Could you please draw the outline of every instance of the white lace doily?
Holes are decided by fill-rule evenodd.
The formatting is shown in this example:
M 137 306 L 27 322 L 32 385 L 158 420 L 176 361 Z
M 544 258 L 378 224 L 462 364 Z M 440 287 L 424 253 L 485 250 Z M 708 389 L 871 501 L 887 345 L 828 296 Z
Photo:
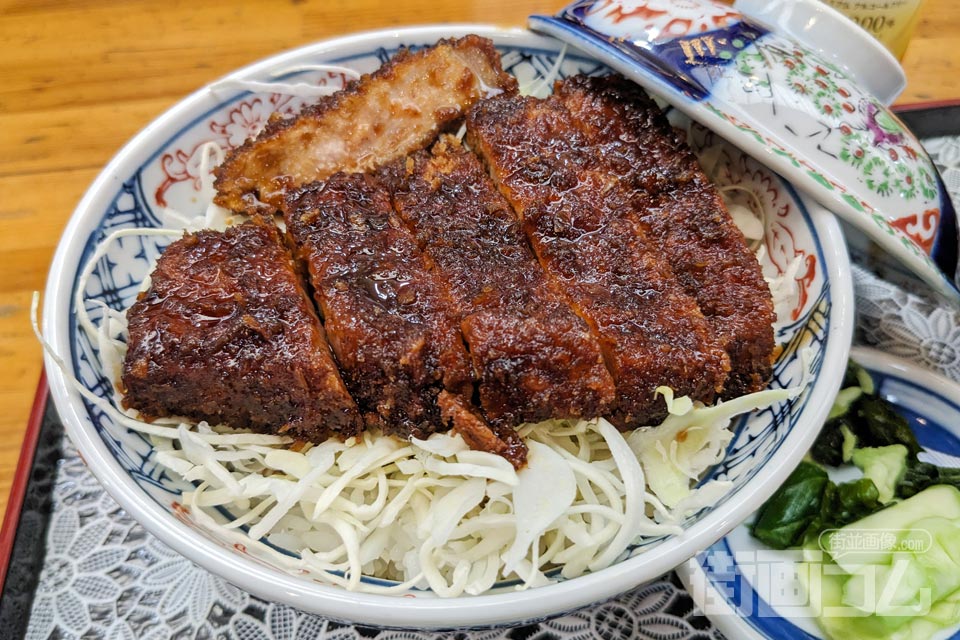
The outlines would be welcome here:
M 340 625 L 253 597 L 201 569 L 156 540 L 116 505 L 86 468 L 72 446 L 66 439 L 53 493 L 53 514 L 48 531 L 47 552 L 33 603 L 26 637 L 32 640 L 59 638 L 126 640 L 208 639 L 227 640 L 359 640 L 363 638 L 407 640 L 447 637 L 443 634 L 389 631 Z M 872 345 L 960 381 L 960 312 L 940 305 L 924 285 L 914 281 L 888 282 L 855 265 L 858 342 Z M 693 640 L 720 639 L 719 631 L 693 609 L 692 601 L 672 573 L 613 600 L 577 613 L 527 627 L 455 634 L 463 640 L 507 638 L 523 640 L 618 638 Z M 960 201 L 960 136 L 929 139 L 924 144 L 940 168 L 955 203 Z

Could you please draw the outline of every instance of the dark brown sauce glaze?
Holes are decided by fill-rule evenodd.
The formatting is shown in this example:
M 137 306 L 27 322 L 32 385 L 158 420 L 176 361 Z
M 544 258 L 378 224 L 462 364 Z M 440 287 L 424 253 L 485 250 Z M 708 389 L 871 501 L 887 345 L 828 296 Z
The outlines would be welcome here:
M 578 313 L 587 321 L 600 339 L 606 361 L 617 386 L 617 403 L 609 418 L 623 429 L 659 422 L 665 415 L 665 403 L 654 395 L 656 387 L 666 384 L 677 393 L 710 403 L 721 389 L 730 363 L 695 301 L 685 293 L 658 246 L 647 237 L 648 226 L 630 213 L 631 200 L 604 168 L 604 162 L 583 132 L 573 124 L 574 115 L 554 96 L 545 100 L 506 95 L 481 102 L 467 116 L 467 136 L 472 148 L 482 156 L 500 190 L 523 218 L 524 228 L 543 267 L 572 300 Z
M 358 410 L 339 376 L 322 328 L 274 225 L 251 222 L 221 232 L 209 230 L 186 236 L 166 247 L 152 275 L 151 286 L 128 311 L 129 338 L 122 379 L 126 392 L 124 403 L 151 418 L 173 415 L 262 431 L 286 433 L 317 442 L 335 434 L 345 438 L 360 433 Z
M 332 346 L 348 387 L 364 413 L 368 427 L 378 426 L 386 432 L 424 437 L 443 425 L 435 397 L 444 388 L 468 394 L 472 384 L 467 356 L 442 287 L 430 273 L 412 237 L 395 218 L 388 192 L 375 178 L 364 174 L 337 174 L 323 182 L 313 183 L 289 196 L 285 214 L 287 229 L 299 259 L 307 266 L 314 293 Z
M 450 136 L 445 136 L 429 151 L 421 152 L 383 172 L 389 176 L 396 210 L 431 260 L 434 272 L 448 284 L 462 319 L 460 325 L 479 378 L 479 397 L 486 416 L 494 422 L 511 425 L 553 418 L 599 417 L 607 410 L 614 397 L 613 382 L 603 363 L 599 345 L 585 323 L 569 307 L 565 299 L 553 287 L 531 251 L 517 217 L 475 156 Z
M 774 338 L 772 326 L 775 317 L 771 295 L 757 260 L 729 214 L 715 186 L 706 177 L 693 154 L 656 105 L 640 87 L 619 75 L 598 78 L 578 76 L 557 83 L 555 93 L 569 110 L 605 168 L 630 200 L 631 208 L 642 221 L 652 241 L 659 246 L 687 293 L 694 297 L 730 357 L 731 369 L 724 386 L 723 397 L 730 398 L 760 390 L 768 384 L 772 369 Z
M 174 318 L 168 328 L 143 305 L 124 376 L 133 401 L 166 416 L 170 406 L 190 406 L 194 417 L 319 439 L 333 432 L 350 436 L 366 426 L 409 437 L 454 427 L 472 447 L 500 453 L 521 467 L 527 450 L 511 426 L 528 421 L 606 415 L 623 429 L 658 422 L 666 407 L 653 393 L 660 384 L 705 402 L 758 389 L 767 382 L 772 348 L 772 304 L 753 256 L 693 157 L 642 91 L 621 78 L 577 78 L 557 83 L 556 95 L 546 100 L 519 98 L 490 41 L 470 36 L 414 52 L 402 52 L 379 70 L 290 119 L 274 117 L 262 135 L 233 152 L 217 171 L 218 202 L 239 211 L 266 213 L 285 209 L 289 242 L 310 278 L 328 333 L 313 314 L 288 259 L 247 244 L 249 269 L 234 265 L 237 251 L 211 247 L 211 259 L 228 254 L 216 268 L 236 279 L 225 282 L 207 266 L 188 266 L 209 258 L 193 245 L 215 245 L 206 232 L 183 239 L 161 271 L 151 305 Z M 419 151 L 459 120 L 488 88 L 505 94 L 476 106 L 470 115 L 469 140 L 489 167 L 495 186 L 480 163 L 451 137 L 443 137 L 432 151 Z M 320 354 L 302 366 L 284 366 L 310 350 Z M 198 392 L 190 397 L 180 380 L 196 380 Z M 155 390 L 145 388 L 151 375 L 162 382 Z M 216 378 L 211 362 L 229 374 Z M 216 398 L 235 398 L 225 408 Z
M 525 462 L 525 447 L 501 439 L 469 404 L 473 389 L 473 373 L 459 327 L 459 318 L 447 285 L 431 270 L 428 258 L 423 255 L 414 238 L 395 213 L 386 184 L 374 175 L 337 173 L 324 182 L 312 183 L 287 198 L 284 221 L 299 260 L 306 265 L 328 335 L 348 387 L 365 415 L 367 426 L 402 436 L 427 437 L 430 433 L 455 428 L 474 444 L 506 455 L 518 467 Z
M 497 454 L 505 458 L 518 470 L 524 466 L 527 460 L 528 448 L 518 432 L 508 425 L 490 425 L 476 408 L 463 396 L 441 391 L 438 397 L 438 404 L 445 422 L 453 425 L 453 430 L 461 435 L 471 449 Z

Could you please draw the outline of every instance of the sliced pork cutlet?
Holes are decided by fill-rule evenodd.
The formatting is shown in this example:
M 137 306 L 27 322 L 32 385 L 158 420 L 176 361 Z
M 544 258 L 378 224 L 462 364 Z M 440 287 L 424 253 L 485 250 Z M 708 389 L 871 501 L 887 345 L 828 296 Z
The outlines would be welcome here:
M 711 403 L 723 385 L 730 362 L 693 298 L 685 293 L 658 246 L 647 237 L 645 225 L 629 212 L 629 196 L 603 169 L 603 162 L 580 129 L 572 124 L 573 115 L 556 97 L 540 100 L 515 95 L 484 100 L 467 115 L 467 134 L 470 145 L 484 159 L 501 192 L 523 218 L 524 229 L 542 266 L 574 303 L 575 308 L 597 334 L 617 390 L 616 404 L 609 418 L 622 429 L 657 423 L 666 416 L 665 402 L 654 393 L 662 385 L 700 401 Z
M 563 295 L 554 289 L 532 252 L 515 213 L 497 189 L 476 157 L 451 136 L 443 136 L 431 151 L 423 151 L 389 168 L 395 208 L 432 262 L 434 273 L 449 285 L 462 319 L 460 325 L 479 379 L 479 399 L 486 415 L 493 422 L 512 424 L 541 421 L 550 418 L 592 418 L 602 415 L 610 407 L 615 394 L 613 382 L 604 364 L 599 344 L 586 323 L 573 312 Z
M 648 229 L 649 238 L 660 247 L 687 293 L 694 297 L 730 357 L 731 367 L 722 395 L 727 399 L 765 388 L 772 373 L 775 316 L 771 294 L 756 258 L 733 221 L 717 189 L 704 174 L 695 156 L 661 111 L 640 87 L 619 75 L 601 77 L 578 76 L 557 83 L 555 93 L 573 115 L 573 122 L 584 132 L 602 165 L 632 197 L 633 209 Z
M 221 232 L 206 229 L 173 242 L 160 256 L 148 289 L 128 311 L 128 348 L 122 370 L 126 406 L 137 409 L 147 417 L 182 416 L 193 420 L 291 435 L 316 442 L 335 434 L 346 438 L 360 432 L 359 412 L 340 377 L 318 317 L 275 226 L 250 222 Z
M 294 118 L 273 118 L 260 135 L 230 152 L 216 171 L 216 203 L 235 211 L 270 214 L 280 209 L 287 191 L 314 181 L 324 179 L 338 171 L 363 172 L 427 146 L 444 130 L 462 118 L 468 108 L 485 95 L 516 91 L 516 80 L 502 69 L 499 56 L 490 40 L 473 34 L 454 40 L 442 40 L 434 46 L 415 51 L 402 50 L 377 70 L 349 84 L 342 90 L 305 109 Z
M 472 371 L 459 329 L 459 321 L 446 285 L 432 272 L 412 235 L 394 213 L 387 188 L 375 175 L 336 173 L 325 181 L 313 183 L 290 195 L 285 206 L 285 223 L 297 256 L 306 266 L 329 339 L 345 380 L 370 427 L 379 427 L 386 433 L 422 438 L 453 426 L 471 432 L 486 426 L 469 402 L 473 387 Z M 510 450 L 510 443 L 501 441 L 501 453 Z M 520 440 L 512 428 L 504 437 Z M 488 432 L 491 439 L 503 440 Z

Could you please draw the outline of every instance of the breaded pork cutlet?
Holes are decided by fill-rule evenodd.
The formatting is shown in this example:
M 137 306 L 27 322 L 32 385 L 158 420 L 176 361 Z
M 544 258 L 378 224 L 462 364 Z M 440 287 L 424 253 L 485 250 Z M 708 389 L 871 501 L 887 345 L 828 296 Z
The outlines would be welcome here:
M 514 464 L 522 464 L 524 451 L 519 436 L 510 428 L 501 439 L 488 432 L 489 438 L 469 437 L 473 431 L 490 428 L 469 404 L 473 388 L 472 371 L 459 328 L 459 319 L 446 286 L 430 269 L 413 236 L 394 213 L 387 188 L 375 175 L 337 173 L 322 182 L 313 183 L 289 195 L 285 206 L 285 222 L 297 256 L 306 267 L 329 339 L 348 387 L 364 415 L 367 425 L 379 427 L 386 433 L 423 438 L 434 432 L 458 427 L 470 443 L 501 440 L 494 448 L 497 453 L 514 454 Z
M 648 236 L 661 250 L 688 294 L 695 298 L 729 356 L 732 365 L 721 395 L 727 399 L 765 388 L 772 372 L 774 338 L 772 325 L 775 317 L 771 295 L 757 260 L 729 214 L 716 187 L 706 178 L 694 155 L 657 106 L 640 87 L 620 75 L 601 77 L 578 76 L 558 82 L 554 92 L 573 115 L 572 122 L 582 130 L 603 166 L 631 196 L 632 208 L 647 228 Z
M 572 123 L 573 115 L 558 98 L 538 99 L 516 96 L 498 96 L 477 104 L 467 116 L 467 134 L 470 145 L 483 159 L 500 190 L 523 219 L 524 229 L 540 262 L 598 336 L 617 389 L 617 400 L 610 418 L 620 429 L 658 423 L 666 414 L 665 402 L 654 394 L 657 386 L 668 386 L 676 392 L 710 404 L 723 386 L 730 362 L 693 298 L 685 293 L 657 244 L 647 237 L 645 225 L 629 213 L 630 197 L 604 168 L 603 160 L 584 133 Z
M 291 435 L 317 442 L 336 434 L 343 438 L 358 434 L 361 427 L 357 408 L 339 375 L 321 325 L 274 225 L 247 223 L 223 232 L 204 230 L 171 243 L 159 259 L 149 288 L 128 311 L 128 348 L 122 372 L 126 406 L 137 409 L 147 417 L 181 416 L 194 420 Z
M 487 419 L 512 425 L 554 418 L 591 418 L 604 414 L 614 399 L 614 384 L 603 362 L 599 344 L 584 321 L 574 314 L 564 297 L 554 289 L 533 254 L 514 211 L 499 192 L 476 157 L 451 136 L 445 136 L 429 151 L 422 151 L 384 171 L 389 176 L 396 210 L 432 263 L 433 272 L 449 285 L 461 318 L 460 326 L 479 379 L 479 398 Z
M 359 172 L 366 171 L 429 145 L 439 133 L 461 119 L 469 107 L 487 94 L 516 91 L 516 80 L 502 69 L 499 56 L 490 40 L 473 34 L 456 40 L 442 40 L 434 46 L 415 51 L 402 50 L 373 73 L 363 77 L 291 118 L 274 118 L 259 135 L 231 152 L 216 170 L 216 203 L 235 211 L 272 213 L 280 209 L 286 192 L 316 180 L 324 179 L 338 171 Z

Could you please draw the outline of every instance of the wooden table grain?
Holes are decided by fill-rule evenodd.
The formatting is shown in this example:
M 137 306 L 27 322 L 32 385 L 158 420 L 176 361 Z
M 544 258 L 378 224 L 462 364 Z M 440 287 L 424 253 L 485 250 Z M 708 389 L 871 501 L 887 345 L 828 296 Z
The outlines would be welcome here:
M 84 191 L 111 156 L 142 127 L 187 94 L 231 70 L 273 53 L 336 35 L 363 30 L 442 22 L 478 22 L 519 27 L 530 13 L 556 11 L 563 0 L 399 0 L 389 3 L 372 0 L 202 2 L 195 0 L 0 0 L 0 408 L 0 514 L 5 508 L 31 404 L 41 369 L 41 350 L 30 329 L 29 310 L 32 292 L 43 289 L 49 264 L 62 229 Z M 899 102 L 960 98 L 960 4 L 952 0 L 927 0 L 920 25 L 903 61 L 910 82 Z

